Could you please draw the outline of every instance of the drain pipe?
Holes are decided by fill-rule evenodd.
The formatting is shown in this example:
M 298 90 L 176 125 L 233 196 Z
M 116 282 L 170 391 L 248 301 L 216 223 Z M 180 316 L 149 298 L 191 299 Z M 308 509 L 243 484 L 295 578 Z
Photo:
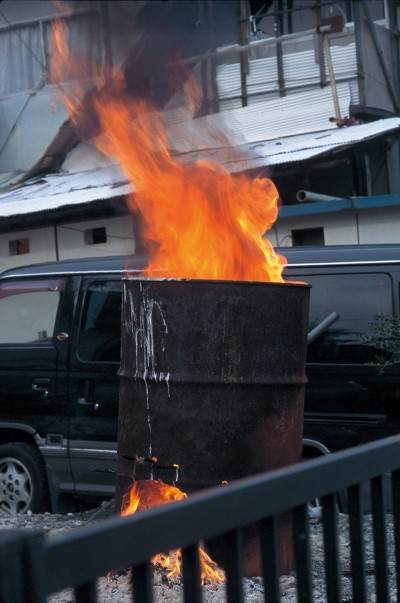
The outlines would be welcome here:
M 353 7 L 354 19 L 355 44 L 356 50 L 357 75 L 357 79 L 359 92 L 359 100 L 362 107 L 365 107 L 365 77 L 363 63 L 363 54 L 361 40 L 361 21 L 360 6 L 358 2 L 355 2 Z
M 55 251 L 56 257 L 56 261 L 59 261 L 59 248 L 58 239 L 57 224 L 54 224 L 53 228 L 54 234 Z
M 323 38 L 323 44 L 324 52 L 327 63 L 329 75 L 331 91 L 332 91 L 333 100 L 335 112 L 335 117 L 341 120 L 341 115 L 339 102 L 336 84 L 333 65 L 328 35 L 324 33 Z
M 387 2 L 387 8 L 389 19 L 390 40 L 392 52 L 392 59 L 394 67 L 393 72 L 393 82 L 394 88 L 398 98 L 400 95 L 400 80 L 399 76 L 400 72 L 400 54 L 398 40 L 398 29 L 397 8 L 393 2 Z
M 375 30 L 374 26 L 369 9 L 368 4 L 366 0 L 362 0 L 362 4 L 370 34 L 379 60 L 386 83 L 388 91 L 394 107 L 397 112 L 399 112 L 400 108 L 398 97 L 394 89 L 388 69 L 384 59 L 384 54 Z

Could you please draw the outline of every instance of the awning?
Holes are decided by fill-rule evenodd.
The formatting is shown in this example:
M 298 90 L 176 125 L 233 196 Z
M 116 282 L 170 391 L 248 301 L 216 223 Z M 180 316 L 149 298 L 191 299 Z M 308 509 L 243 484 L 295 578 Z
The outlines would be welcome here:
M 213 161 L 223 165 L 229 172 L 236 173 L 255 168 L 301 161 L 338 150 L 400 128 L 400 118 L 388 118 L 365 124 L 355 125 L 334 130 L 323 131 L 241 145 L 231 148 L 218 148 L 175 154 L 176 159 L 185 163 L 191 163 L 198 160 Z M 109 165 L 81 171 L 62 172 L 45 176 L 0 195 L 0 217 L 8 217 L 28 214 L 119 197 L 133 193 L 133 188 L 117 165 Z

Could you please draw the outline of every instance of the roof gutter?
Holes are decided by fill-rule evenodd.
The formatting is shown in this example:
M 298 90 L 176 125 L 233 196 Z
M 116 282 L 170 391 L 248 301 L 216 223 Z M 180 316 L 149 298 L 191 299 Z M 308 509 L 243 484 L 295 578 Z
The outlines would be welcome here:
M 279 218 L 287 218 L 301 216 L 307 216 L 319 214 L 334 213 L 352 210 L 370 209 L 377 208 L 400 206 L 400 195 L 381 195 L 372 197 L 338 198 L 333 197 L 328 201 L 322 201 L 303 204 L 284 206 L 279 209 Z

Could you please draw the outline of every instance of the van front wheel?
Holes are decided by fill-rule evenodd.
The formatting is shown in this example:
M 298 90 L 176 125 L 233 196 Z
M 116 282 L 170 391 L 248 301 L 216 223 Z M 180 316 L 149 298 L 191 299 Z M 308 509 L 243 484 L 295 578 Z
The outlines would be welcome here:
M 0 509 L 12 515 L 23 514 L 29 511 L 36 513 L 43 511 L 45 505 L 47 489 L 46 474 L 42 457 L 36 448 L 30 444 L 22 442 L 0 445 Z

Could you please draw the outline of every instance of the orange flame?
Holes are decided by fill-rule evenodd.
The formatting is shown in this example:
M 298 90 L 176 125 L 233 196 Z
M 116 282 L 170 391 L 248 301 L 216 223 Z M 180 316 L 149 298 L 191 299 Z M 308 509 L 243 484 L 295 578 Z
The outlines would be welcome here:
M 163 121 L 163 115 L 144 101 L 135 101 L 123 92 L 124 84 L 120 73 L 112 83 L 84 97 L 64 86 L 62 94 L 71 118 L 81 131 L 86 117 L 102 133 L 93 141 L 103 153 L 117 161 L 135 191 L 127 201 L 130 209 L 141 213 L 144 218 L 144 236 L 149 242 L 151 257 L 146 276 L 163 273 L 172 278 L 189 278 L 283 282 L 282 273 L 285 259 L 277 255 L 264 233 L 270 230 L 278 215 L 278 193 L 272 181 L 267 178 L 251 178 L 243 174 L 232 176 L 221 164 L 203 161 L 186 164 L 173 157 L 168 146 L 168 133 Z M 55 47 L 53 64 L 56 82 L 66 73 L 76 77 L 82 63 L 73 59 L 67 48 L 65 25 L 59 19 L 54 26 L 54 43 Z M 198 91 L 193 84 L 193 77 L 187 80 L 186 90 L 192 104 L 198 104 Z M 90 111 L 86 110 L 90 96 Z
M 141 480 L 133 483 L 131 487 L 126 491 L 123 497 L 121 513 L 122 516 L 132 515 L 139 510 L 188 498 L 186 494 L 177 488 L 155 480 Z M 201 545 L 199 545 L 199 555 L 201 571 L 201 582 L 202 586 L 206 581 L 213 583 L 221 583 L 225 581 L 225 577 L 224 573 L 205 551 Z M 179 549 L 168 554 L 158 554 L 152 559 L 152 563 L 168 570 L 167 578 L 180 577 L 182 560 L 181 552 Z

